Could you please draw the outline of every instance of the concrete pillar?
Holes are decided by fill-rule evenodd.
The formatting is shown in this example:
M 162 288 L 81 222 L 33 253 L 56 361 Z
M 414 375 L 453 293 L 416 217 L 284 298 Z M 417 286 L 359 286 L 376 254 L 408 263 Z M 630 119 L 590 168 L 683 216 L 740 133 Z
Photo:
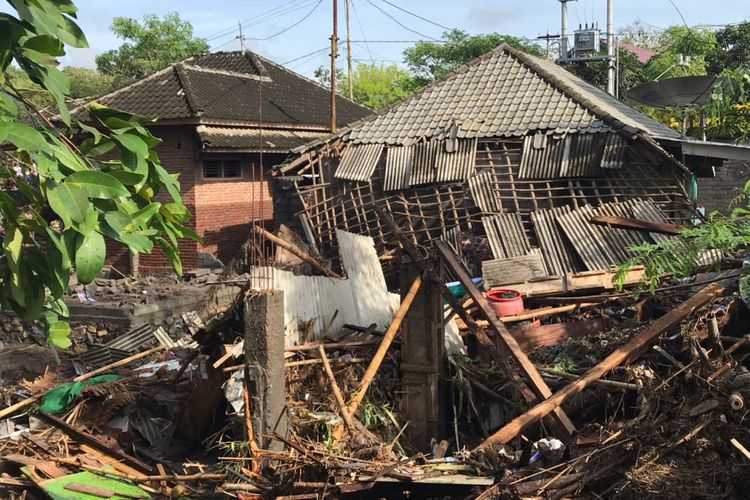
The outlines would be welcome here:
M 278 290 L 269 290 L 247 297 L 244 304 L 245 343 L 244 341 L 245 357 L 248 366 L 246 381 L 252 405 L 253 425 L 256 441 L 263 449 L 281 450 L 283 446 L 282 442 L 267 437 L 275 432 L 284 437 L 287 431 L 284 353 L 285 345 L 283 292 Z
M 405 434 L 409 442 L 415 449 L 428 450 L 431 438 L 439 439 L 445 435 L 446 427 L 446 413 L 445 394 L 441 382 L 445 374 L 444 329 L 442 323 L 443 304 L 439 286 L 430 279 L 439 271 L 435 269 L 424 282 L 401 327 L 401 387 L 404 394 L 402 400 L 402 420 L 410 422 Z M 400 266 L 401 272 L 400 278 L 402 295 L 407 292 L 419 269 L 404 258 Z M 432 263 L 425 261 L 424 266 L 432 267 Z

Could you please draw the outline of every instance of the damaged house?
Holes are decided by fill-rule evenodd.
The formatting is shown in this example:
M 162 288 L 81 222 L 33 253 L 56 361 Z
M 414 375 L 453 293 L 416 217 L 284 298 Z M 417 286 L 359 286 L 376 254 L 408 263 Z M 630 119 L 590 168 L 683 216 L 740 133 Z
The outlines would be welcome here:
M 172 173 L 179 173 L 184 201 L 193 215 L 193 228 L 202 238 L 203 242 L 181 241 L 181 252 L 184 268 L 188 270 L 201 265 L 199 254 L 209 254 L 223 262 L 230 261 L 247 237 L 251 222 L 266 223 L 273 218 L 273 199 L 268 179 L 271 167 L 283 161 L 293 148 L 330 133 L 330 93 L 319 84 L 256 54 L 247 52 L 217 52 L 192 57 L 97 99 L 100 103 L 154 120 L 149 127 L 152 133 L 164 141 L 156 148 L 164 165 Z M 339 95 L 337 102 L 339 127 L 371 114 L 370 110 Z M 149 255 L 140 256 L 139 271 L 145 273 L 169 272 L 171 268 L 166 259 L 158 250 Z M 108 250 L 112 265 L 122 272 L 134 271 L 126 247 L 113 247 Z M 80 107 L 73 111 L 81 113 L 84 108 Z
M 513 287 L 530 294 L 533 290 L 568 288 L 565 276 L 607 270 L 628 258 L 630 246 L 669 236 L 590 224 L 591 216 L 617 216 L 664 223 L 686 223 L 694 221 L 690 163 L 695 158 L 705 161 L 706 151 L 699 157 L 683 155 L 685 137 L 590 85 L 551 62 L 505 46 L 500 46 L 383 114 L 361 122 L 325 140 L 314 142 L 296 150 L 297 156 L 279 168 L 276 175 L 297 189 L 302 230 L 323 255 L 335 259 L 335 229 L 371 235 L 384 262 L 399 244 L 377 216 L 376 207 L 385 209 L 415 244 L 424 245 L 435 240 L 446 240 L 476 274 L 482 272 L 489 286 L 524 283 L 529 286 Z

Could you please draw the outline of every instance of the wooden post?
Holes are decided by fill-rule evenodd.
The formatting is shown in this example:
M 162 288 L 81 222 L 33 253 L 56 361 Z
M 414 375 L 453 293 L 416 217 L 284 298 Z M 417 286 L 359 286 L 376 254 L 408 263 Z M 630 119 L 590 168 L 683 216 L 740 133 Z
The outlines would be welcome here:
M 305 262 L 309 264 L 315 269 L 327 276 L 333 278 L 343 279 L 343 277 L 324 267 L 321 263 L 305 252 L 296 246 L 276 236 L 262 227 L 254 224 L 250 227 L 255 233 L 283 248 L 296 256 Z
M 440 289 L 441 273 L 428 262 L 414 263 L 403 254 L 400 267 L 402 293 L 406 292 L 408 286 L 423 268 L 427 269 L 431 279 L 425 281 L 415 299 L 407 316 L 401 326 L 400 368 L 402 397 L 401 402 L 401 413 L 404 420 L 409 422 L 406 435 L 410 444 L 417 449 L 429 449 L 431 437 L 439 439 L 445 435 L 446 420 L 445 401 L 441 381 L 445 379 L 445 358 L 442 297 Z
M 368 389 L 380 367 L 390 346 L 398 333 L 399 329 L 415 298 L 424 281 L 419 274 L 414 280 L 408 292 L 403 299 L 400 306 L 386 332 L 361 381 L 357 390 L 348 405 L 349 413 L 354 417 Z
M 630 359 L 634 359 L 655 342 L 660 334 L 677 325 L 686 317 L 695 311 L 723 293 L 724 289 L 717 284 L 712 284 L 705 288 L 678 307 L 651 323 L 639 334 L 627 343 L 616 350 L 578 379 L 565 387 L 555 394 L 505 425 L 481 444 L 480 448 L 495 444 L 503 444 L 512 440 L 527 426 L 537 421 L 557 408 L 573 395 L 579 393 L 596 380 L 600 379 L 609 371 Z

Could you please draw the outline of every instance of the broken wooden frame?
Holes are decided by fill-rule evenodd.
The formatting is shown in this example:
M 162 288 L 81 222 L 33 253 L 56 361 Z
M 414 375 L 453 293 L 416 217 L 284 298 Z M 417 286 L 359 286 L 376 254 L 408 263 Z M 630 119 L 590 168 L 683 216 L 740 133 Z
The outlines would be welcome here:
M 377 207 L 385 208 L 414 244 L 429 247 L 429 242 L 440 239 L 452 241 L 460 234 L 484 235 L 482 218 L 494 214 L 519 214 L 524 232 L 533 247 L 541 246 L 530 215 L 542 210 L 565 206 L 577 209 L 589 204 L 596 205 L 608 202 L 621 202 L 637 198 L 653 201 L 671 222 L 689 222 L 692 209 L 685 187 L 684 173 L 666 164 L 657 164 L 636 141 L 628 145 L 627 160 L 622 168 L 602 169 L 598 176 L 539 179 L 520 179 L 520 169 L 523 146 L 523 138 L 478 139 L 474 179 L 484 174 L 492 174 L 478 187 L 469 185 L 473 182 L 448 182 L 416 186 L 396 191 L 383 191 L 386 153 L 382 155 L 373 175 L 367 183 L 334 178 L 340 151 L 346 143 L 339 139 L 320 147 L 284 168 L 285 172 L 303 175 L 295 184 L 302 206 L 301 214 L 309 223 L 316 246 L 325 256 L 336 260 L 335 228 L 368 235 L 374 239 L 378 253 L 384 255 L 393 250 L 395 239 L 377 215 Z
M 676 308 L 651 323 L 640 333 L 634 337 L 626 344 L 617 349 L 582 376 L 526 412 L 505 425 L 482 443 L 479 448 L 490 446 L 494 444 L 504 444 L 514 439 L 524 428 L 556 410 L 572 396 L 582 391 L 594 381 L 599 379 L 611 370 L 628 360 L 633 360 L 658 339 L 659 335 L 677 325 L 686 317 L 722 294 L 726 290 L 716 283 L 706 287 Z

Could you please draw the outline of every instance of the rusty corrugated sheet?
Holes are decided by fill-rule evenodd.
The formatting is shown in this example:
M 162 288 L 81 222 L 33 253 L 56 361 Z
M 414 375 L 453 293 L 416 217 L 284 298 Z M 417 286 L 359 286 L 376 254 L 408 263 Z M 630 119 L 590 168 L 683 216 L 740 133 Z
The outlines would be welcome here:
M 625 160 L 626 143 L 624 138 L 617 134 L 606 134 L 605 139 L 600 167 L 604 169 L 615 168 L 621 168 Z
M 494 172 L 482 172 L 469 178 L 469 187 L 473 201 L 478 208 L 484 213 L 502 212 L 502 206 L 500 201 L 496 195 L 494 187 L 495 177 Z
M 482 223 L 495 259 L 505 259 L 513 257 L 518 257 L 526 255 L 530 251 L 531 247 L 522 225 L 520 214 L 514 213 L 506 213 L 486 217 L 482 217 Z
M 436 180 L 436 160 L 438 149 L 444 146 L 442 141 L 430 141 L 417 144 L 413 146 L 412 165 L 409 183 L 410 186 L 420 185 L 434 183 Z
M 386 161 L 383 191 L 394 191 L 408 188 L 411 175 L 413 152 L 412 146 L 389 146 L 386 152 Z
M 600 175 L 600 170 L 606 161 L 606 168 L 621 168 L 624 157 L 624 141 L 615 134 L 597 134 L 579 133 L 562 135 L 537 133 L 525 137 L 519 175 L 520 179 L 550 179 L 560 177 L 592 177 Z
M 344 151 L 341 156 L 340 162 L 334 175 L 336 178 L 353 181 L 365 182 L 369 181 L 373 174 L 380 158 L 383 148 L 383 144 L 350 144 Z
M 453 152 L 446 152 L 445 141 L 443 141 L 437 151 L 436 164 L 436 169 L 437 173 L 436 182 L 446 182 L 463 181 L 467 179 L 475 173 L 476 153 L 477 143 L 476 139 L 457 139 L 457 150 Z
M 565 145 L 564 138 L 557 135 L 551 134 L 538 133 L 526 136 L 524 140 L 519 177 L 522 179 L 534 179 L 553 178 L 558 176 L 564 153 Z
M 533 227 L 541 248 L 547 270 L 550 276 L 562 276 L 567 273 L 579 270 L 574 257 L 570 252 L 564 235 L 560 226 L 557 222 L 557 217 L 570 212 L 570 207 L 565 206 L 552 209 L 544 209 L 530 213 Z

